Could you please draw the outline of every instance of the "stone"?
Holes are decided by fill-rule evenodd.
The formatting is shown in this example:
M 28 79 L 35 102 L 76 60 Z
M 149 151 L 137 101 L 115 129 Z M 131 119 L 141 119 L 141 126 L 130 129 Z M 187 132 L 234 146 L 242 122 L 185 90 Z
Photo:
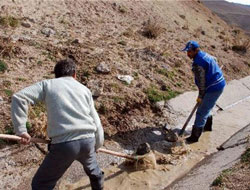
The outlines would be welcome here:
M 136 151 L 136 154 L 139 155 L 144 155 L 150 152 L 151 148 L 149 144 L 147 143 L 143 143 L 139 145 Z
M 103 86 L 100 81 L 92 80 L 90 80 L 87 85 L 90 89 L 93 97 L 98 97 L 102 95 L 103 91 Z
M 49 28 L 44 28 L 41 30 L 42 31 L 40 32 L 48 37 L 50 37 L 52 35 L 56 34 L 56 33 L 53 29 Z
M 131 84 L 131 83 L 134 79 L 132 76 L 128 75 L 117 75 L 117 78 L 122 81 L 126 82 L 127 84 Z
M 105 62 L 101 62 L 96 68 L 97 72 L 101 73 L 106 74 L 110 73 L 110 70 L 108 66 Z
M 0 96 L 0 104 L 4 103 L 3 102 L 3 97 Z
M 26 28 L 31 28 L 31 24 L 27 22 L 22 22 L 21 25 Z

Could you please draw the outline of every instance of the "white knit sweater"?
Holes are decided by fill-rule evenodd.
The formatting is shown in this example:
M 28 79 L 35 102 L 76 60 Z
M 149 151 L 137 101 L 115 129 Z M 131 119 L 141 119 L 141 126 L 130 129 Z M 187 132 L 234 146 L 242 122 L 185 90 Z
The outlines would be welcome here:
M 72 77 L 61 77 L 56 79 L 44 80 L 26 88 L 14 94 L 12 98 L 11 110 L 12 120 L 16 134 L 19 135 L 27 131 L 26 126 L 28 110 L 29 104 L 34 104 L 38 102 L 45 102 L 48 118 L 48 127 L 47 129 L 48 135 L 52 140 L 52 144 L 75 140 L 85 138 L 92 137 L 96 137 L 96 149 L 103 145 L 104 137 L 103 129 L 98 115 L 96 111 L 90 90 Z

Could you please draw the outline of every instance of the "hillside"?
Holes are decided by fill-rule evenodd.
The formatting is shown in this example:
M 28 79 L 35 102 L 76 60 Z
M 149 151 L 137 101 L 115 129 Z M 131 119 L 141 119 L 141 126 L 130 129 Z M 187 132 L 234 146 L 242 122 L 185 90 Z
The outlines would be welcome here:
M 250 27 L 249 23 L 250 17 L 250 6 L 246 5 L 243 5 L 234 3 L 230 3 L 226 1 L 211 1 L 203 0 L 204 5 L 206 6 L 213 11 L 218 15 L 224 20 L 231 25 L 235 25 L 240 27 L 245 30 L 247 34 L 250 34 Z
M 149 126 L 155 126 L 163 122 L 172 122 L 167 116 L 162 117 L 159 104 L 155 104 L 156 101 L 166 100 L 186 91 L 196 89 L 191 71 L 191 62 L 184 53 L 180 51 L 188 40 L 197 40 L 201 44 L 202 49 L 217 57 L 223 69 L 227 80 L 240 78 L 250 74 L 249 51 L 245 53 L 232 51 L 232 46 L 246 42 L 246 38 L 241 31 L 230 27 L 198 1 L 135 1 L 129 0 L 125 2 L 68 0 L 58 1 L 45 0 L 41 1 L 27 0 L 1 1 L 0 44 L 0 60 L 7 65 L 8 69 L 4 69 L 0 75 L 0 105 L 0 133 L 13 133 L 10 115 L 10 108 L 11 94 L 37 81 L 54 77 L 52 72 L 56 61 L 62 58 L 70 57 L 76 61 L 78 66 L 77 79 L 90 88 L 95 97 L 96 107 L 100 115 L 107 136 L 111 137 L 118 132 L 129 131 Z M 32 108 L 28 125 L 31 134 L 41 136 L 39 126 L 44 126 L 46 122 L 43 118 L 44 109 L 42 104 Z M 118 80 L 117 75 L 131 75 L 134 79 L 131 84 Z M 106 69 L 100 71 L 96 68 L 100 65 Z

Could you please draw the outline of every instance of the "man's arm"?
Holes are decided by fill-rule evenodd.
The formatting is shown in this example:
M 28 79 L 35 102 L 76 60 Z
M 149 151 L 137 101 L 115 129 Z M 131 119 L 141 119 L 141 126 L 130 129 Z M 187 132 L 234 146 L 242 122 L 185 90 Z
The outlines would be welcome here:
M 37 102 L 42 101 L 44 100 L 44 96 L 43 83 L 39 82 L 31 86 L 27 87 L 20 91 L 16 93 L 12 96 L 11 111 L 12 122 L 13 124 L 15 133 L 20 136 L 24 138 L 28 141 L 29 141 L 29 136 L 27 132 L 26 124 L 28 116 L 28 108 L 29 104 L 34 104 Z
M 205 76 L 205 69 L 203 67 L 196 65 L 195 65 L 193 69 L 195 77 L 196 83 L 197 81 L 197 85 L 199 89 L 199 93 L 198 98 L 202 99 L 204 97 L 206 88 L 205 85 L 206 81 Z
M 91 92 L 90 93 L 90 101 L 89 99 L 90 107 L 90 113 L 92 117 L 93 118 L 96 125 L 97 129 L 95 133 L 96 140 L 96 144 L 95 147 L 97 151 L 103 144 L 104 142 L 104 133 L 102 125 L 98 114 L 95 108 L 94 103 Z

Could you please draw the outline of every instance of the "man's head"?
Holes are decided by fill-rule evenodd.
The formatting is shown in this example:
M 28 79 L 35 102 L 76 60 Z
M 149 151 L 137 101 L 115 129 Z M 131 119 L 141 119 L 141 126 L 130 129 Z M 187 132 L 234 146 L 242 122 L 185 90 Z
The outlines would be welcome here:
M 189 41 L 186 45 L 184 49 L 181 51 L 185 51 L 187 52 L 187 56 L 191 59 L 193 59 L 195 57 L 199 50 L 200 45 L 195 41 Z
M 76 73 L 76 66 L 73 60 L 69 59 L 64 59 L 66 60 L 62 60 L 58 61 L 54 68 L 55 77 L 58 78 L 60 77 L 71 76 L 75 77 Z

